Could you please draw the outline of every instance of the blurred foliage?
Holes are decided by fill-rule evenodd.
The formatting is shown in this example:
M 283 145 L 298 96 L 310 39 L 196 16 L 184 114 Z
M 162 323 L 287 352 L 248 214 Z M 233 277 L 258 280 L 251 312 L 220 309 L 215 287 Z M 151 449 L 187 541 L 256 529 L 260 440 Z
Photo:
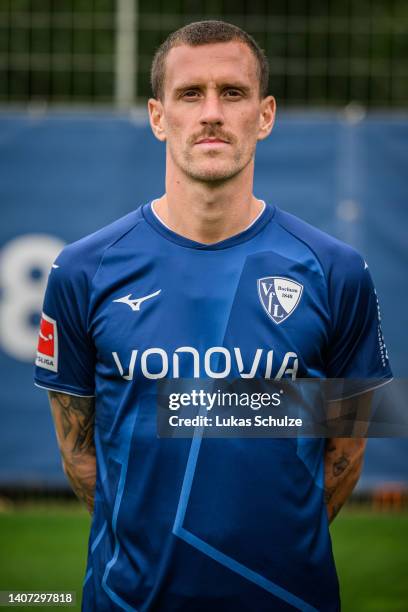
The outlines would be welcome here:
M 266 51 L 271 63 L 271 90 L 283 105 L 302 105 L 335 106 L 355 101 L 369 107 L 404 107 L 408 101 L 408 3 L 404 0 L 138 0 L 138 70 L 137 88 L 139 101 L 150 95 L 149 72 L 152 55 L 168 33 L 194 20 L 209 18 L 225 19 L 248 30 Z M 5 78 L 0 79 L 0 99 L 4 102 L 39 100 L 54 102 L 112 103 L 114 90 L 115 19 L 116 0 L 0 0 L 0 65 Z

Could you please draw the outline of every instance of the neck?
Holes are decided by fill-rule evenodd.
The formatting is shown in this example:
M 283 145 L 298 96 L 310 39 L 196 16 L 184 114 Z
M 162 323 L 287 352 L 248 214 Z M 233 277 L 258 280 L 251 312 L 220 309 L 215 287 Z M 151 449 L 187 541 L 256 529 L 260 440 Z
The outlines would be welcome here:
M 170 166 L 166 173 L 166 194 L 154 202 L 154 210 L 162 221 L 166 225 L 173 231 L 189 239 L 205 244 L 212 244 L 226 239 L 244 230 L 252 223 L 262 210 L 264 204 L 252 195 L 253 177 L 253 160 L 243 171 L 227 181 L 209 183 L 191 179 Z

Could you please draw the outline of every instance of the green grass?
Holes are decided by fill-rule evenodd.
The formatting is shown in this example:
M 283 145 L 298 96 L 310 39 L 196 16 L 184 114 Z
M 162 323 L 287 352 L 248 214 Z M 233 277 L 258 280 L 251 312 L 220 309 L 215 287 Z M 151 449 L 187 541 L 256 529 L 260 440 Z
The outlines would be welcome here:
M 408 514 L 379 514 L 347 510 L 338 516 L 331 527 L 334 554 L 340 581 L 343 612 L 408 612 Z
M 77 504 L 67 504 L 67 506 L 34 506 L 20 507 L 0 513 L 0 590 L 17 591 L 76 591 L 78 605 L 74 607 L 58 607 L 46 606 L 43 610 L 80 610 L 81 589 L 85 570 L 88 536 L 90 520 L 85 510 L 80 509 Z M 40 606 L 32 607 L 22 606 L 18 609 L 39 610 Z
M 30 506 L 2 510 L 0 514 L 0 590 L 76 591 L 79 611 L 81 588 L 85 568 L 89 521 L 87 514 L 76 505 L 58 506 Z M 342 591 L 343 612 L 408 612 L 408 514 L 379 514 L 347 510 L 342 512 L 332 526 L 333 547 Z M 38 608 L 19 608 L 33 611 Z M 55 609 L 47 606 L 48 611 Z

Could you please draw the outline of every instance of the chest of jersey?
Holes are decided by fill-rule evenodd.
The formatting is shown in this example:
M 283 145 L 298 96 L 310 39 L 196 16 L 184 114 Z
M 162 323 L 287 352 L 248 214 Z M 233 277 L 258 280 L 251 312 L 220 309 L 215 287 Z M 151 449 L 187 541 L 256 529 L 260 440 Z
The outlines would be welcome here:
M 129 382 L 145 383 L 165 377 L 212 378 L 268 378 L 323 376 L 328 324 L 324 284 L 319 269 L 310 262 L 285 257 L 259 241 L 253 240 L 230 249 L 212 251 L 185 249 L 169 244 L 168 248 L 159 250 L 146 247 L 138 251 L 111 250 L 96 276 L 91 312 L 90 329 L 97 352 L 97 377 L 121 378 Z

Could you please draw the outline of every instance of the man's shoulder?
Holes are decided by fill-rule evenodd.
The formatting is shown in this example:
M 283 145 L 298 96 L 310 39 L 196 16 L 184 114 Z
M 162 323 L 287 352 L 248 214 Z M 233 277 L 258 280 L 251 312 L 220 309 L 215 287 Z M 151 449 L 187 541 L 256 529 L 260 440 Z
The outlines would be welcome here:
M 320 263 L 325 273 L 329 274 L 333 271 L 341 272 L 342 270 L 350 274 L 354 270 L 358 271 L 367 267 L 362 256 L 354 247 L 323 231 L 294 215 L 277 208 L 276 217 L 276 222 L 291 236 L 296 240 L 302 243 L 313 253 Z
M 135 210 L 94 232 L 74 242 L 67 245 L 58 256 L 53 266 L 70 273 L 76 272 L 92 274 L 97 268 L 106 250 L 117 243 L 132 230 L 136 228 L 139 223 L 143 221 L 143 216 L 141 210 L 141 206 Z

